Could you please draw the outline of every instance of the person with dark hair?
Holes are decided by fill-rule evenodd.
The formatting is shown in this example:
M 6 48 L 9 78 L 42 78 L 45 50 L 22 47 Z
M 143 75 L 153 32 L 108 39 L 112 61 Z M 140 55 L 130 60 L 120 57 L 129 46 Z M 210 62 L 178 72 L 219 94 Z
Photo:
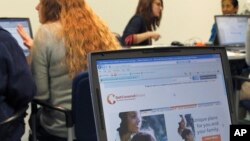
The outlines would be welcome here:
M 160 34 L 156 33 L 155 31 L 157 27 L 159 27 L 162 16 L 163 4 L 163 0 L 139 0 L 139 1 L 135 15 L 131 18 L 126 27 L 123 33 L 122 37 L 122 41 L 124 46 L 148 45 L 152 45 L 152 41 L 151 39 L 157 40 L 160 38 Z
M 187 114 L 185 115 L 186 123 L 186 127 L 191 129 L 195 136 L 195 129 L 194 124 L 194 120 L 191 114 Z
M 239 6 L 238 7 L 239 3 L 238 5 L 238 0 L 221 0 L 221 6 L 222 14 L 225 15 L 232 15 L 237 14 Z M 213 44 L 214 45 L 218 45 L 218 41 L 217 32 L 216 26 L 214 23 L 211 30 L 211 36 L 210 34 L 209 42 Z
M 16 112 L 27 107 L 29 102 L 31 101 L 36 93 L 36 87 L 29 67 L 22 49 L 18 44 L 14 37 L 7 31 L 0 27 L 0 123 L 12 116 Z M 25 113 L 23 116 L 13 121 L 0 126 L 0 141 L 21 141 L 21 137 L 23 136 L 24 132 L 24 121 Z
M 186 128 L 182 131 L 181 135 L 182 139 L 184 139 L 186 141 L 194 141 L 194 137 L 192 131 L 190 129 Z
M 133 137 L 131 141 L 155 141 L 154 137 L 151 135 L 145 132 L 138 132 L 140 133 L 136 133 Z
M 178 126 L 179 124 L 177 131 L 179 134 L 180 136 L 182 132 L 186 127 L 186 121 L 184 119 L 183 115 L 179 115 L 181 119 L 179 123 L 178 121 Z
M 163 141 L 167 140 L 166 126 L 164 114 L 159 114 L 155 115 L 151 115 L 143 116 L 141 119 L 141 126 L 140 131 L 143 131 L 149 133 L 154 136 L 155 140 Z
M 120 126 L 117 130 L 118 132 L 118 134 L 115 141 L 130 141 L 134 134 L 135 135 L 139 130 L 139 125 L 140 121 L 138 113 L 135 111 L 132 111 L 128 112 L 123 112 L 119 114 L 119 116 L 121 120 Z

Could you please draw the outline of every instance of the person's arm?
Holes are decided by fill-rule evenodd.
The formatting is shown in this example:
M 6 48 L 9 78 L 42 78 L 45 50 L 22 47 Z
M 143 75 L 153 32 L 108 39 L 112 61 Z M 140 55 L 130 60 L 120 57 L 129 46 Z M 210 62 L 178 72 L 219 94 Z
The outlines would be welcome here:
M 216 36 L 217 33 L 216 24 L 213 24 L 211 31 L 211 36 L 210 34 L 209 42 L 214 43 L 215 40 L 217 35 Z
M 134 36 L 133 44 L 137 44 L 142 42 L 148 39 L 154 39 L 156 41 L 160 38 L 160 34 L 159 34 L 155 32 L 147 31 L 149 32 L 145 32 L 140 34 L 136 34 L 132 35 Z
M 250 65 L 250 21 L 249 19 L 248 23 L 246 35 L 246 57 L 245 60 L 246 58 L 246 63 L 247 63 L 249 67 Z
M 37 87 L 37 94 L 35 98 L 35 99 L 39 100 L 44 101 L 48 100 L 50 96 L 49 86 L 50 82 L 49 81 L 49 75 L 48 71 L 49 67 L 48 61 L 47 46 L 47 42 L 44 40 L 46 36 L 47 37 L 49 38 L 49 37 L 45 35 L 47 34 L 45 29 L 44 28 L 40 28 L 37 33 L 37 38 L 35 38 L 34 43 L 34 47 L 32 50 L 32 60 L 31 67 L 32 73 L 36 83 Z
M 160 34 L 156 33 L 157 32 L 147 31 L 146 28 L 146 24 L 144 20 L 141 16 L 134 16 L 129 22 L 125 29 L 123 34 L 122 39 L 125 45 L 133 45 L 138 44 L 144 41 L 149 39 L 153 39 L 158 40 L 160 38 Z
M 33 40 L 24 29 L 22 25 L 20 24 L 16 26 L 17 29 L 16 29 L 18 33 L 22 39 L 23 40 L 23 44 L 31 51 L 31 50 L 33 47 Z M 28 56 L 26 56 L 26 61 L 27 59 L 28 64 L 31 64 L 32 59 L 31 54 L 30 52 Z
M 24 29 L 22 25 L 20 23 L 18 26 L 17 24 L 17 29 L 16 29 L 23 41 L 23 43 L 28 49 L 32 49 L 33 45 L 33 40 Z

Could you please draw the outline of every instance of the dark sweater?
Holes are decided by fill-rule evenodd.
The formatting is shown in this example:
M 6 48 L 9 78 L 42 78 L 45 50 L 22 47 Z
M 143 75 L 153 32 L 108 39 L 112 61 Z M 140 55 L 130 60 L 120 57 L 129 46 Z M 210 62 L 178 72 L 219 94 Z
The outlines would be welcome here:
M 147 29 L 146 22 L 142 16 L 141 16 L 136 15 L 132 17 L 126 27 L 123 33 L 122 40 L 122 42 L 124 46 L 137 46 L 150 45 L 152 44 L 150 39 L 148 39 L 138 44 L 127 44 L 125 41 L 127 37 L 134 34 L 138 34 L 142 33 L 147 32 Z
M 27 106 L 27 105 L 32 99 L 35 94 L 36 91 L 35 84 L 32 77 L 30 69 L 26 61 L 26 59 L 23 52 L 21 48 L 18 44 L 16 40 L 12 37 L 10 33 L 0 27 L 0 122 L 13 115 L 13 113 L 19 109 Z M 15 131 L 13 131 L 14 133 L 13 137 L 14 135 L 15 137 Z M 20 129 L 17 126 L 16 129 Z M 2 127 L 1 125 L 0 130 L 0 132 Z

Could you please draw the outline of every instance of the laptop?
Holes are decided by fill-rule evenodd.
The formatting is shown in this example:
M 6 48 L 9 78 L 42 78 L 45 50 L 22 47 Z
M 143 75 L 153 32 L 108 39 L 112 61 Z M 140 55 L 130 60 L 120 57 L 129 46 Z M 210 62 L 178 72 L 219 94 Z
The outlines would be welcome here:
M 230 70 L 225 48 L 213 47 L 214 48 L 205 47 L 201 48 L 195 47 L 181 47 L 175 48 L 167 47 L 150 48 L 111 51 L 103 52 L 95 52 L 88 54 L 91 91 L 98 141 L 120 141 L 123 134 L 127 134 L 134 141 L 145 141 L 146 137 L 150 137 L 158 141 L 172 141 L 183 140 L 189 132 L 195 140 L 199 141 L 203 140 L 210 141 L 214 140 L 219 141 L 229 141 L 229 127 L 235 120 L 234 110 L 232 108 L 232 87 Z
M 25 55 L 26 56 L 28 56 L 29 52 L 29 49 L 23 44 L 23 40 L 22 39 L 18 33 L 16 29 L 17 25 L 20 24 L 24 27 L 25 31 L 28 33 L 31 38 L 33 38 L 32 30 L 31 25 L 29 18 L 18 17 L 18 18 L 13 17 L 9 18 L 10 17 L 6 18 L 0 18 L 0 26 L 11 33 L 12 35 L 17 41 L 21 48 L 22 48 Z
M 229 50 L 234 50 L 244 52 L 245 50 L 246 34 L 249 16 L 250 15 L 216 15 L 215 18 L 215 20 L 217 28 L 217 34 L 218 38 L 219 46 L 224 46 Z

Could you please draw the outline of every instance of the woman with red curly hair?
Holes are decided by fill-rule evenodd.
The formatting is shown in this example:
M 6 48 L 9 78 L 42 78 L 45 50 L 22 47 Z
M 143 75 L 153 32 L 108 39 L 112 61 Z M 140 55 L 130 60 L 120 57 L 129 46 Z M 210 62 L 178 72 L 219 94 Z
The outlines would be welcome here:
M 87 55 L 89 52 L 101 50 L 114 50 L 119 48 L 119 44 L 114 35 L 104 23 L 92 10 L 86 3 L 84 0 L 41 0 L 36 7 L 41 25 L 35 36 L 34 41 L 24 34 L 23 29 L 19 26 L 17 29 L 24 40 L 24 43 L 30 47 L 32 59 L 31 64 L 32 71 L 38 90 L 38 92 L 35 99 L 46 102 L 54 106 L 58 106 L 71 109 L 71 94 L 72 78 L 80 72 L 87 70 Z M 65 119 L 63 114 L 43 107 L 40 112 L 39 118 L 41 126 L 45 138 L 39 140 L 56 141 L 66 140 L 67 136 L 67 132 L 65 124 Z

